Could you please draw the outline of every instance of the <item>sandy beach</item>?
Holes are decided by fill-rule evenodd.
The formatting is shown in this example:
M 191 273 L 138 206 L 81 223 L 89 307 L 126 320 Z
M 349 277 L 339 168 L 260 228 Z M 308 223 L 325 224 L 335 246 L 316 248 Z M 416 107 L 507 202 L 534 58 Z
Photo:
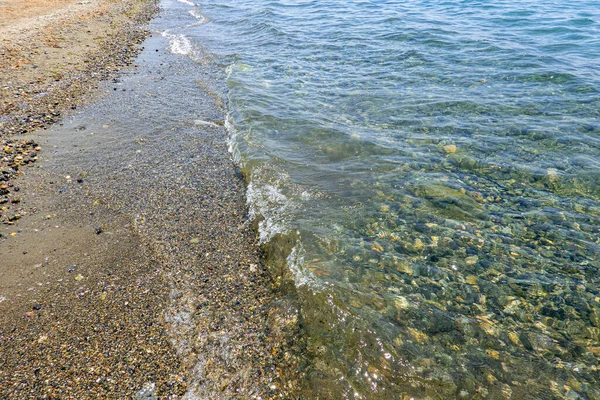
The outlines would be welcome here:
M 220 123 L 203 127 L 203 137 L 180 137 L 200 164 L 199 170 L 187 171 L 185 162 L 177 163 L 178 180 L 163 176 L 144 176 L 149 182 L 130 183 L 120 179 L 119 173 L 125 169 L 111 158 L 116 134 L 107 123 L 92 137 L 83 125 L 59 127 L 54 124 L 107 96 L 106 82 L 118 82 L 121 74 L 129 69 L 149 32 L 143 26 L 158 10 L 153 0 L 27 2 L 1 0 L 0 43 L 0 140 L 2 144 L 0 186 L 0 375 L 0 399 L 174 398 L 295 398 L 298 384 L 296 358 L 292 355 L 299 323 L 296 311 L 289 299 L 279 297 L 276 280 L 263 268 L 254 233 L 246 218 L 243 180 L 235 170 L 224 142 L 224 129 Z M 123 164 L 136 157 L 139 147 L 119 148 Z M 216 120 L 224 118 L 218 104 L 214 101 L 207 106 Z M 154 141 L 125 137 L 127 142 L 152 148 Z M 183 182 L 203 188 L 202 193 L 183 191 Z M 182 147 L 176 155 L 163 154 L 169 160 L 183 156 L 187 149 Z

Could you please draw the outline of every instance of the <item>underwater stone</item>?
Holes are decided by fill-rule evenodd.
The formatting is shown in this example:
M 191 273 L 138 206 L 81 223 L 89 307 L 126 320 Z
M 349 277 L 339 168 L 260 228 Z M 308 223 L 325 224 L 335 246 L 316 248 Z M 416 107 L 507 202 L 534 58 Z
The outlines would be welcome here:
M 600 328 L 600 311 L 595 307 L 590 307 L 589 313 L 589 317 L 591 324 L 595 327 L 596 327 Z
M 470 285 L 476 285 L 477 283 L 477 277 L 472 275 L 466 277 L 466 283 Z
M 478 256 L 476 255 L 472 256 L 466 257 L 465 261 L 467 265 L 472 265 L 476 264 L 479 260 Z
M 455 153 L 457 151 L 457 147 L 455 145 L 451 144 L 450 145 L 446 145 L 442 148 L 445 153 Z
M 410 303 L 409 302 L 405 297 L 401 296 L 397 296 L 394 300 L 394 303 L 395 307 L 399 310 L 404 310 L 410 307 Z

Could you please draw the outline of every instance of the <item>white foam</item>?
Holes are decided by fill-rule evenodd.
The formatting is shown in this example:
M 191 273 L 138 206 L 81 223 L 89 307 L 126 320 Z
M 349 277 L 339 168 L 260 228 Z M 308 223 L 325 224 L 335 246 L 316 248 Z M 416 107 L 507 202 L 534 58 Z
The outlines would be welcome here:
M 210 61 L 212 56 L 204 51 L 200 45 L 194 42 L 188 36 L 181 34 L 174 34 L 167 30 L 161 33 L 161 35 L 169 40 L 169 51 L 174 54 L 186 56 L 195 62 L 202 64 Z
M 225 127 L 228 133 L 227 143 L 228 147 L 228 150 L 232 156 L 233 160 L 235 164 L 240 165 L 241 161 L 240 151 L 236 143 L 237 131 L 234 126 L 232 122 L 232 115 L 228 112 L 225 117 Z M 225 73 L 231 73 L 228 68 Z
M 258 226 L 259 244 L 268 243 L 276 234 L 286 234 L 291 231 L 288 223 L 290 215 L 293 209 L 299 207 L 296 203 L 285 195 L 282 188 L 289 187 L 289 176 L 280 171 L 274 174 L 273 167 L 266 167 L 265 171 L 259 167 L 255 167 L 251 174 L 246 193 L 248 213 L 251 220 L 261 217 Z M 298 241 L 287 258 L 287 263 L 297 287 L 306 285 L 314 291 L 321 291 L 324 287 L 320 280 L 316 278 L 312 272 L 305 267 L 303 245 Z M 231 113 L 227 113 L 225 120 L 225 126 L 228 132 L 228 149 L 237 165 L 244 167 L 239 146 L 239 133 L 234 124 Z M 313 198 L 312 194 L 305 190 L 296 190 L 303 201 Z M 226 70 L 227 76 L 231 74 L 236 65 L 232 64 Z M 271 179 L 264 179 L 267 175 Z
M 170 42 L 169 50 L 174 54 L 183 55 L 190 55 L 193 50 L 192 43 L 189 38 L 184 35 L 180 34 L 175 35 L 171 34 L 166 34 L 166 36 Z
M 192 10 L 188 11 L 189 14 L 198 20 L 199 21 L 195 24 L 193 25 L 198 25 L 203 24 L 209 22 L 209 20 L 206 16 L 202 15 L 199 11 L 194 9 L 195 10 Z
M 255 183 L 256 179 L 252 179 L 248 186 L 247 193 L 247 202 L 249 206 L 249 214 L 252 219 L 262 216 L 263 218 L 259 223 L 259 243 L 262 244 L 270 241 L 273 237 L 279 233 L 286 234 L 288 230 L 285 220 L 285 215 L 290 204 L 286 196 L 273 184 L 264 184 L 258 185 Z
M 290 204 L 288 199 L 277 186 L 279 179 L 286 179 L 282 177 L 273 181 L 273 184 L 263 182 L 260 178 L 261 172 L 259 168 L 253 171 L 247 188 L 246 195 L 250 219 L 262 218 L 258 224 L 259 242 L 261 244 L 268 242 L 278 233 L 285 234 L 288 230 L 285 221 L 285 216 Z M 238 144 L 238 132 L 233 123 L 231 114 L 227 113 L 225 120 L 225 126 L 228 132 L 228 149 L 235 163 L 244 169 L 243 162 Z
M 195 6 L 193 7 L 197 6 L 196 4 L 188 0 L 176 0 L 179 2 L 183 4 L 189 5 L 191 6 Z

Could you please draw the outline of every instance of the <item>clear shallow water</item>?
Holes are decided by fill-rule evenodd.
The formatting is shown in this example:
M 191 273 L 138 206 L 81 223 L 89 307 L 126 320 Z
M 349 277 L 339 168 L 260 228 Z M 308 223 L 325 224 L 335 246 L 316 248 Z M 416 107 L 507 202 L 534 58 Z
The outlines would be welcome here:
M 231 150 L 248 179 L 249 208 L 258 221 L 260 239 L 274 270 L 284 271 L 283 288 L 292 281 L 298 290 L 307 344 L 307 391 L 323 398 L 526 398 L 600 398 L 598 359 L 600 355 L 600 78 L 600 2 L 518 1 L 490 2 L 472 1 L 385 2 L 356 1 L 203 1 L 193 6 L 183 1 L 175 8 L 190 24 L 167 34 L 173 52 L 222 66 L 228 106 Z

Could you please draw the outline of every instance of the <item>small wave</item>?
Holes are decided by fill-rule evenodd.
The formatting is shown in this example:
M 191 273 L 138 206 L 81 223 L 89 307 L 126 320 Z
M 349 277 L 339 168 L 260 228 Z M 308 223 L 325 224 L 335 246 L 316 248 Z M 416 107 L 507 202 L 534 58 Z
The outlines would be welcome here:
M 296 287 L 306 286 L 310 288 L 315 292 L 323 291 L 324 287 L 317 279 L 312 272 L 305 268 L 304 251 L 300 242 L 298 242 L 294 247 L 287 258 L 287 263 L 288 267 L 292 273 Z
M 232 120 L 231 114 L 228 112 L 225 117 L 225 127 L 228 134 L 227 140 L 228 150 L 232 157 L 235 164 L 238 165 L 240 164 L 241 158 L 239 149 L 236 143 L 237 133 L 234 127 Z M 228 68 L 227 75 L 231 73 Z
M 198 20 L 199 21 L 195 24 L 193 25 L 198 25 L 207 23 L 210 21 L 207 17 L 203 15 L 197 10 L 191 10 L 187 12 L 189 13 L 189 14 Z
M 194 7 L 198 5 L 188 0 L 176 0 L 179 2 L 183 4 L 190 5 L 190 6 L 194 6 Z
M 168 50 L 173 54 L 186 56 L 193 61 L 200 64 L 207 64 L 214 60 L 212 55 L 210 53 L 206 52 L 202 45 L 194 41 L 188 36 L 181 34 L 176 34 L 169 32 L 172 30 L 165 30 L 161 35 L 169 40 Z
M 186 55 L 191 55 L 193 48 L 192 43 L 190 39 L 184 35 L 180 34 L 171 34 L 166 31 L 162 33 L 162 36 L 168 38 L 170 43 L 169 49 L 173 54 Z
M 249 213 L 252 220 L 261 216 L 265 218 L 259 222 L 259 243 L 262 244 L 270 241 L 276 235 L 280 233 L 285 235 L 288 231 L 283 215 L 289 207 L 289 199 L 274 185 L 268 184 L 258 185 L 253 180 L 248 184 L 247 193 L 247 202 L 250 208 Z

